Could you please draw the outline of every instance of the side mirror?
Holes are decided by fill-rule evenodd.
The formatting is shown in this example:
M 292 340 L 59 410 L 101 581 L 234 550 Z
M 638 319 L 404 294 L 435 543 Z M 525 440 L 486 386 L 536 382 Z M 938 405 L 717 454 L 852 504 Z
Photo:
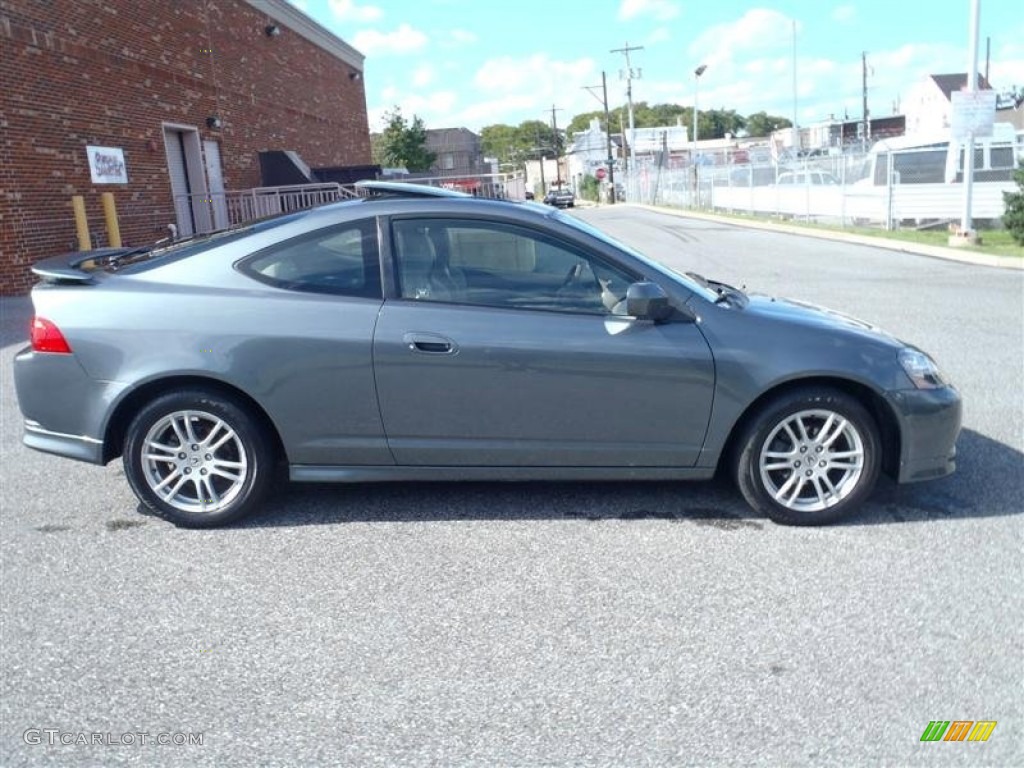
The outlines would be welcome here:
M 671 312 L 668 296 L 659 284 L 651 282 L 637 282 L 628 287 L 626 297 L 626 314 L 639 319 L 651 320 L 656 322 L 667 318 Z

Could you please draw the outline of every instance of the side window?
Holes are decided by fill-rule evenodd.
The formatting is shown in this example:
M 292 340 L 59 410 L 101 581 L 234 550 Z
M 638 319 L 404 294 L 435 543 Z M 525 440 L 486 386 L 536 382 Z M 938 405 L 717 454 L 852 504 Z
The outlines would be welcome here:
M 281 243 L 264 250 L 240 264 L 241 271 L 263 282 L 284 289 L 355 297 L 382 298 L 380 278 L 376 219 L 367 219 L 339 226 L 328 228 Z
M 1008 146 L 1003 147 L 992 147 L 990 152 L 991 166 L 992 169 L 998 169 L 1013 168 L 1014 164 L 1013 149 Z
M 394 220 L 393 229 L 400 295 L 407 299 L 506 308 L 600 314 L 610 314 L 624 298 L 628 286 L 638 278 L 625 271 L 573 246 L 524 228 L 490 222 L 463 220 Z

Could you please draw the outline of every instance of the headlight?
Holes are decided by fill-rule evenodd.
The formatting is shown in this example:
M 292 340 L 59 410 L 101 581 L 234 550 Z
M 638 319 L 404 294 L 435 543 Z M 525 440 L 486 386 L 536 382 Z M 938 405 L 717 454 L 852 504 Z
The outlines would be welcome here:
M 898 358 L 900 364 L 917 389 L 933 389 L 946 386 L 946 381 L 934 361 L 927 355 L 917 349 L 905 348 L 900 351 Z

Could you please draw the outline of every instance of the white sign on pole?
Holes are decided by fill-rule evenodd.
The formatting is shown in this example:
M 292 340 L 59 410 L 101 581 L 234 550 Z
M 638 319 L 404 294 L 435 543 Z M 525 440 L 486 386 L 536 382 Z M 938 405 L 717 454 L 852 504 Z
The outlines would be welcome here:
M 974 138 L 992 136 L 995 118 L 996 92 L 992 90 L 982 91 L 955 91 L 951 93 L 952 108 L 951 133 L 953 139 L 962 140 L 973 134 Z
M 122 148 L 86 146 L 92 182 L 96 184 L 127 184 L 128 180 Z

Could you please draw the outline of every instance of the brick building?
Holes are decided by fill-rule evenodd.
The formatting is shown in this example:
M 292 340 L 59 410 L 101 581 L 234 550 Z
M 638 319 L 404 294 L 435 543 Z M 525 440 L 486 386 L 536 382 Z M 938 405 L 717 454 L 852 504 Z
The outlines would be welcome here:
M 437 156 L 430 170 L 432 174 L 441 176 L 460 175 L 472 175 L 490 172 L 490 167 L 484 164 L 481 141 L 479 136 L 465 127 L 458 128 L 434 129 L 425 130 L 426 138 L 425 148 Z
M 194 222 L 184 194 L 195 196 L 261 185 L 260 151 L 292 151 L 306 164 L 337 169 L 371 163 L 361 54 L 283 0 L 0 0 L 0 294 L 24 293 L 34 281 L 28 267 L 37 259 L 76 248 L 71 197 L 84 195 L 90 228 L 103 243 L 102 191 L 114 192 L 124 244 L 146 244 L 166 236 L 169 223 L 186 235 Z M 93 183 L 97 163 L 87 155 L 87 147 L 104 148 L 109 175 L 98 178 L 125 183 Z

